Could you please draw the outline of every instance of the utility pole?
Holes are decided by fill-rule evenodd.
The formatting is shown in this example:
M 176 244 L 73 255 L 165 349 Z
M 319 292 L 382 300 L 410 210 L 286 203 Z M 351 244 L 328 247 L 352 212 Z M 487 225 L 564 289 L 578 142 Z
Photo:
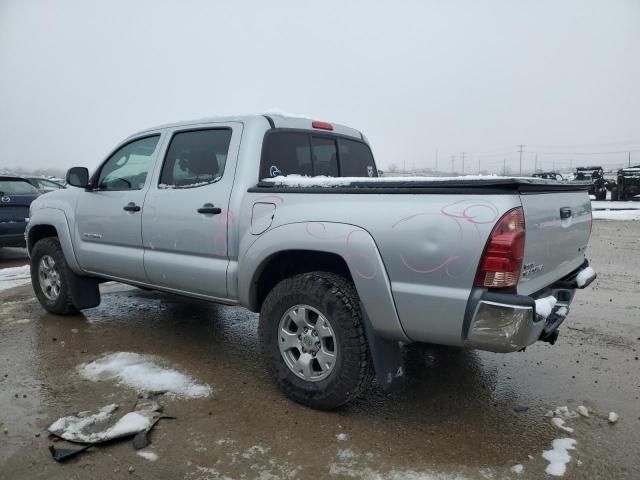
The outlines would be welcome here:
M 522 145 L 518 145 L 519 149 L 519 157 L 520 161 L 519 162 L 519 175 L 522 175 L 522 157 L 524 145 L 520 144 Z
M 628 166 L 631 167 L 631 153 L 629 150 L 628 155 Z
M 455 155 L 451 155 L 451 172 L 453 176 L 454 170 L 454 165 L 455 159 Z
M 436 149 L 435 164 L 435 174 L 437 177 L 438 167 L 438 149 Z
M 506 175 L 506 157 L 503 161 L 503 175 Z
M 462 155 L 462 173 L 464 176 L 465 170 L 465 152 L 462 152 L 461 157 Z
M 536 154 L 535 159 L 535 164 L 534 173 L 537 172 L 538 168 L 538 154 Z
M 481 172 L 480 162 L 480 158 L 478 158 L 478 174 L 482 173 Z

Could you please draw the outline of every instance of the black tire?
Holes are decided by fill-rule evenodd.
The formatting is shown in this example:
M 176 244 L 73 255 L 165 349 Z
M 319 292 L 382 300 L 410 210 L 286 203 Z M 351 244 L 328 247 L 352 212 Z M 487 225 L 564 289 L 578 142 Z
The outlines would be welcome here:
M 259 331 L 263 356 L 268 363 L 273 377 L 281 390 L 291 399 L 303 405 L 318 409 L 327 410 L 342 406 L 361 394 L 372 381 L 373 370 L 356 290 L 352 283 L 338 275 L 325 272 L 311 272 L 294 276 L 283 280 L 272 289 L 263 303 L 260 316 Z M 337 349 L 335 364 L 326 378 L 315 381 L 307 381 L 299 377 L 287 366 L 279 347 L 279 331 L 281 319 L 290 308 L 301 304 L 308 305 L 325 316 L 334 332 Z
M 59 315 L 69 315 L 77 313 L 78 309 L 74 306 L 71 295 L 70 284 L 70 278 L 71 273 L 67 264 L 58 239 L 55 237 L 48 237 L 38 241 L 31 252 L 31 261 L 30 268 L 32 284 L 35 294 L 43 308 L 49 312 Z M 48 298 L 41 285 L 39 277 L 39 265 L 41 260 L 44 256 L 48 256 L 53 259 L 56 271 L 59 278 L 59 292 L 55 299 Z

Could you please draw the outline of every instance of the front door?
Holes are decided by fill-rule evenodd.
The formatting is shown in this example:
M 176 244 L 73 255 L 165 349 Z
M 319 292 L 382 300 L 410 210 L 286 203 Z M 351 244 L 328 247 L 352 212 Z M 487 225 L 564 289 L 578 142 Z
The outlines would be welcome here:
M 91 188 L 79 194 L 76 210 L 75 238 L 78 262 L 85 271 L 128 280 L 147 282 L 144 270 L 141 228 L 142 220 L 142 210 L 161 135 L 155 134 L 131 141 L 116 150 L 103 164 L 93 178 Z
M 223 299 L 227 297 L 226 273 L 229 261 L 227 244 L 228 228 L 236 222 L 234 212 L 228 211 L 242 127 L 240 123 L 221 123 L 213 127 L 185 130 L 174 130 L 158 178 L 150 188 L 145 203 L 142 225 L 142 233 L 145 252 L 144 264 L 150 283 L 170 289 Z

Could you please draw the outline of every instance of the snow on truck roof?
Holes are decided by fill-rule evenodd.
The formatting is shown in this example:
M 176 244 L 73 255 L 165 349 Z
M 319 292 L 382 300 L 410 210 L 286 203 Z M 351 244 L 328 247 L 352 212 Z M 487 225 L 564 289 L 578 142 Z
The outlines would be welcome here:
M 344 125 L 332 122 L 327 122 L 313 117 L 283 112 L 279 110 L 271 110 L 264 113 L 230 116 L 223 116 L 207 117 L 164 124 L 142 130 L 128 137 L 129 138 L 135 137 L 139 135 L 169 128 L 186 127 L 212 123 L 241 122 L 242 124 L 260 122 L 266 125 L 270 118 L 273 123 L 273 128 L 285 128 L 314 130 L 351 136 L 365 140 L 364 136 L 360 131 Z M 326 129 L 319 127 L 314 127 L 314 122 L 331 126 L 331 130 Z

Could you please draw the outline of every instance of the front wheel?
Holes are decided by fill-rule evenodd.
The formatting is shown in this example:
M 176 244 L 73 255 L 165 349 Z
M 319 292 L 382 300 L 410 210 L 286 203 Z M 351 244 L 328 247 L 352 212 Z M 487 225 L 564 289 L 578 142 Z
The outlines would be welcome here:
M 74 314 L 78 311 L 72 301 L 69 279 L 71 273 L 68 267 L 58 239 L 54 237 L 48 237 L 38 241 L 32 250 L 30 270 L 33 289 L 41 305 L 49 312 L 60 315 Z
M 262 305 L 259 328 L 263 354 L 278 385 L 288 397 L 301 404 L 320 409 L 332 409 L 345 404 L 362 393 L 372 379 L 372 368 L 357 293 L 352 283 L 340 276 L 324 272 L 313 272 L 298 275 L 281 281 L 269 294 Z

